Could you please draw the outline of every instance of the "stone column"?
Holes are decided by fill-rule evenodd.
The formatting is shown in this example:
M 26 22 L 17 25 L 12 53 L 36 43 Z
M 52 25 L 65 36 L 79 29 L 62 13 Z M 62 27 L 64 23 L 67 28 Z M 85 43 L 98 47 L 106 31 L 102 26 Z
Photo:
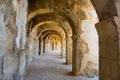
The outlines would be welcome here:
M 65 58 L 66 56 L 66 41 L 64 39 L 61 43 L 61 58 Z
M 71 38 L 67 38 L 66 41 L 66 63 L 68 64 L 72 64 L 72 50 L 73 46 L 72 43 L 72 39 Z
M 46 52 L 52 51 L 51 50 L 51 43 L 48 39 L 48 42 L 47 40 L 45 41 L 46 45 Z
M 51 52 L 52 50 L 52 41 L 49 41 L 50 44 L 49 49 Z
M 80 41 L 78 37 L 78 36 L 75 35 L 72 37 L 73 41 L 73 49 L 72 54 L 73 52 L 72 56 L 73 54 L 72 61 L 72 71 L 74 75 L 80 75 L 81 64 L 82 56 L 83 58 L 80 48 Z
M 100 80 L 119 80 L 120 78 L 120 74 L 119 61 L 120 57 L 118 56 L 120 56 L 119 47 L 119 32 L 118 34 L 119 27 L 116 26 L 114 21 L 112 17 L 110 18 L 109 18 L 103 21 L 100 21 L 97 25 L 96 23 L 97 32 L 98 30 L 99 40 L 99 51 L 100 49 L 99 53 L 100 51 L 99 55 L 100 63 L 99 61 L 100 67 L 99 65 L 100 69 Z
M 41 49 L 40 53 L 42 54 L 43 53 L 43 49 L 44 41 L 41 41 Z
M 56 44 L 54 40 L 54 50 L 56 50 Z
M 39 36 L 39 56 L 41 53 L 41 40 Z
M 55 41 L 55 50 L 57 50 L 57 41 Z
M 49 51 L 48 50 L 48 43 L 45 39 L 45 52 Z
M 43 53 L 45 53 L 45 49 L 46 47 L 45 46 L 46 44 L 44 40 L 43 42 Z
M 39 40 L 35 40 L 35 45 L 34 50 L 35 50 L 34 54 L 34 58 L 37 58 L 38 57 L 39 49 Z
M 43 51 L 44 45 L 43 47 L 44 43 L 43 38 L 41 34 L 40 39 L 40 54 L 44 53 L 43 52 Z

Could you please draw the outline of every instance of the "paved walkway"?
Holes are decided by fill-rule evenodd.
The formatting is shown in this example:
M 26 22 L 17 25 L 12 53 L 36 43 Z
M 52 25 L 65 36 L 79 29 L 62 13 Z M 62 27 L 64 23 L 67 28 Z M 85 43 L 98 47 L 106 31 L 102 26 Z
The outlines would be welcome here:
M 51 54 L 47 54 L 41 55 L 37 58 L 39 59 L 34 60 L 33 62 L 28 65 L 27 66 L 26 71 L 25 80 L 98 80 L 98 79 L 97 77 L 91 78 L 86 77 L 88 76 L 74 76 L 70 73 L 72 70 L 72 66 L 70 65 L 66 65 L 65 63 L 65 59 L 60 59 L 60 56 L 56 54 L 52 53 Z

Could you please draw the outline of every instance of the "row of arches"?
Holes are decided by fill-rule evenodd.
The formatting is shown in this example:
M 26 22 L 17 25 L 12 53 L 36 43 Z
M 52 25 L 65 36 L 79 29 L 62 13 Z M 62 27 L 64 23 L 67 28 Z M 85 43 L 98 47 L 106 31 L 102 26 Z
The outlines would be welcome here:
M 45 41 L 44 35 L 49 36 L 47 35 L 46 35 L 48 30 L 52 30 L 51 35 L 53 34 L 59 34 L 59 36 L 61 39 L 61 58 L 66 57 L 66 63 L 68 64 L 72 64 L 72 68 L 73 73 L 77 75 L 81 75 L 86 73 L 85 70 L 87 67 L 89 63 L 88 63 L 89 61 L 93 64 L 89 64 L 97 67 L 96 68 L 95 70 L 96 72 L 95 74 L 99 73 L 98 72 L 98 39 L 94 24 L 98 21 L 97 19 L 97 15 L 94 16 L 95 13 L 95 10 L 92 5 L 89 1 L 87 3 L 89 4 L 83 4 L 86 6 L 79 7 L 81 6 L 80 3 L 82 2 L 78 3 L 71 4 L 60 6 L 63 4 L 58 4 L 58 6 L 55 0 L 55 2 L 51 1 L 49 2 L 52 2 L 54 6 L 51 8 L 49 3 L 45 4 L 47 3 L 44 1 L 31 1 L 29 2 L 28 19 L 28 27 L 29 33 L 32 33 L 32 31 L 36 31 L 36 36 L 38 41 L 40 45 L 39 44 L 40 49 L 39 53 L 44 53 L 45 51 L 46 39 Z M 93 37 L 95 37 L 92 43 L 88 37 L 92 37 L 91 36 L 87 36 L 89 33 L 87 35 L 87 28 L 89 28 L 88 31 L 90 32 L 89 29 L 93 29 Z M 89 54 L 86 58 L 82 57 L 85 55 L 83 54 Z M 89 48 L 93 45 L 94 43 L 93 48 L 97 47 L 94 49 Z M 95 59 L 92 59 L 93 56 L 89 56 L 91 55 L 94 55 Z M 91 72 L 92 68 L 88 70 Z M 87 26 L 91 25 L 91 27 L 88 27 Z M 36 4 L 41 4 L 40 6 Z M 55 31 L 58 33 L 55 33 L 53 32 Z M 90 60 L 87 60 L 87 58 L 90 59 Z M 84 28 L 85 26 L 86 26 L 86 28 Z M 92 35 L 92 33 L 89 34 Z M 85 37 L 86 34 L 87 37 Z M 34 10 L 33 8 L 34 5 Z M 93 16 L 91 16 L 92 14 Z M 40 42 L 39 40 L 40 38 Z M 95 44 L 94 42 L 95 40 Z M 44 7 L 46 8 L 43 8 Z M 60 9 L 57 9 L 58 8 Z M 91 40 L 92 42 L 92 39 Z

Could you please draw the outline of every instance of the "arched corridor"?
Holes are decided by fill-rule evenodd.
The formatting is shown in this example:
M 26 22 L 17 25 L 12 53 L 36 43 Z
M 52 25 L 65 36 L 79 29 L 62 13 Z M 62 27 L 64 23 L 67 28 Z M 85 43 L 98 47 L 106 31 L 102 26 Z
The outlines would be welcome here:
M 55 80 L 52 78 L 56 77 L 56 80 L 85 80 L 99 80 L 115 80 L 120 80 L 120 42 L 119 38 L 120 14 L 120 0 L 0 0 L 0 80 L 30 80 L 35 80 L 35 79 L 39 80 L 39 78 L 43 80 L 50 80 L 48 79 Z M 62 75 L 70 72 L 73 75 Z M 36 77 L 33 79 L 33 75 Z M 43 78 L 42 79 L 42 75 L 44 75 Z M 45 78 L 44 76 L 49 76 Z M 59 78 L 63 77 L 64 79 Z M 53 69 L 53 73 L 51 72 Z M 54 76 L 58 74 L 58 76 Z
M 93 6 L 90 1 L 86 2 L 90 5 L 85 4 L 86 6 L 84 6 L 81 9 L 79 4 L 75 3 L 73 5 L 69 4 L 69 5 L 62 4 L 62 2 L 50 1 L 47 3 L 44 1 L 29 1 L 28 18 L 28 36 L 34 33 L 37 34 L 33 36 L 30 38 L 34 38 L 39 39 L 40 36 L 40 42 L 39 40 L 40 46 L 39 44 L 40 49 L 39 51 L 40 54 L 45 53 L 46 49 L 46 39 L 44 39 L 48 36 L 49 38 L 50 36 L 45 34 L 47 34 L 47 31 L 51 30 L 53 31 L 49 34 L 52 36 L 53 34 L 52 32 L 56 31 L 56 33 L 53 33 L 59 35 L 61 39 L 61 58 L 65 58 L 66 56 L 66 63 L 68 64 L 72 64 L 72 70 L 75 75 L 93 75 L 98 74 L 99 70 L 98 69 L 99 64 L 98 59 L 98 47 L 99 49 L 98 40 L 98 36 L 97 32 L 95 28 L 95 23 L 99 22 L 98 21 L 98 18 L 95 10 Z M 50 42 L 52 38 L 52 44 L 51 42 L 47 45 L 51 45 L 51 49 L 54 50 L 55 42 L 55 41 L 51 36 L 50 40 Z M 43 11 L 40 10 L 44 10 L 46 12 L 44 13 L 39 13 Z M 36 45 L 38 45 L 38 41 L 34 41 L 36 42 Z M 83 13 L 79 13 L 80 10 Z M 43 7 L 48 7 L 46 8 L 41 8 Z M 34 48 L 38 49 L 38 47 L 36 47 Z M 38 3 L 40 4 L 42 5 L 38 5 Z M 37 49 L 36 51 L 35 53 L 37 53 Z M 54 8 L 57 7 L 58 9 Z M 68 3 L 67 0 L 66 3 Z M 86 8 L 87 5 L 88 8 Z M 33 55 L 32 52 L 31 55 Z M 33 8 L 34 5 L 34 10 Z M 70 8 L 68 7 L 71 6 Z M 32 44 L 31 41 L 30 43 Z M 38 37 L 37 35 L 38 33 Z M 51 4 L 53 5 L 50 5 Z M 44 36 L 45 35 L 47 36 Z

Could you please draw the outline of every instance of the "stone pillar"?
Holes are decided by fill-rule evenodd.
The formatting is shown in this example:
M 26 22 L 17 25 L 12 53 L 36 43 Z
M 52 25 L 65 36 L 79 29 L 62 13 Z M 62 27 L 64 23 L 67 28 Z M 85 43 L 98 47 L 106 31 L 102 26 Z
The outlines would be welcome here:
M 61 43 L 61 58 L 65 58 L 66 56 L 66 41 L 64 39 Z
M 46 40 L 45 41 L 45 52 L 49 51 L 48 50 L 48 44 Z
M 43 42 L 43 53 L 45 53 L 45 49 L 46 47 L 45 46 L 46 44 L 44 40 Z
M 78 36 L 75 35 L 72 37 L 73 41 L 73 49 L 72 54 L 73 52 L 72 56 L 73 54 L 72 61 L 72 71 L 74 75 L 80 75 L 81 64 L 82 56 L 83 58 L 80 48 L 80 41 L 78 37 Z
M 42 54 L 43 53 L 43 49 L 44 41 L 41 41 L 41 49 L 40 53 Z
M 44 47 L 44 43 L 42 35 L 40 37 L 40 54 L 44 53 L 43 52 Z
M 50 42 L 46 40 L 45 41 L 45 52 L 49 52 L 50 50 Z
M 57 41 L 55 41 L 55 50 L 57 50 Z
M 54 45 L 53 43 L 54 46 L 54 50 L 56 50 L 55 46 L 56 47 L 55 41 L 53 41 Z
M 115 21 L 115 22 L 117 25 L 118 32 L 119 44 L 119 53 L 120 51 L 120 14 L 119 12 L 119 16 L 114 17 Z M 119 76 L 118 74 L 120 80 L 120 57 L 119 58 Z M 118 55 L 120 56 L 120 54 Z M 120 3 L 119 4 L 120 6 Z
M 49 41 L 50 45 L 49 50 L 52 51 L 52 41 Z
M 37 58 L 38 57 L 39 49 L 39 40 L 35 40 L 35 45 L 34 50 L 35 50 L 34 54 L 34 58 Z
M 57 47 L 58 45 L 58 49 L 61 53 L 61 41 L 59 41 Z
M 72 43 L 72 39 L 71 38 L 67 38 L 66 41 L 66 63 L 68 64 L 72 64 L 72 50 L 73 46 Z
M 41 40 L 39 36 L 39 56 L 41 53 Z
M 115 25 L 115 21 L 114 23 L 112 16 L 111 18 L 109 18 L 103 21 L 100 21 L 97 25 L 96 23 L 97 32 L 98 30 L 99 40 L 99 51 L 100 49 L 99 57 L 100 63 L 99 61 L 100 67 L 99 65 L 100 69 L 100 80 L 119 80 L 120 78 L 120 72 L 119 61 L 120 57 L 118 56 L 120 56 L 119 47 L 119 41 L 118 30 L 119 28 Z

